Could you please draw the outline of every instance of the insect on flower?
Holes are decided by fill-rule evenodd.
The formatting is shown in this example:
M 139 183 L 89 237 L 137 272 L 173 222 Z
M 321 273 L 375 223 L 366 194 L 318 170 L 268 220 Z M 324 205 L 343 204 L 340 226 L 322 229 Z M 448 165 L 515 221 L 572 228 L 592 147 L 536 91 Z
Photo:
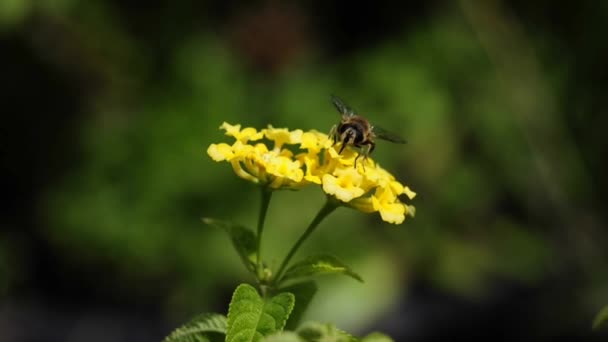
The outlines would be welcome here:
M 364 160 L 372 153 L 375 148 L 375 140 L 376 138 L 395 143 L 401 144 L 405 144 L 406 140 L 395 134 L 380 127 L 373 125 L 365 118 L 357 114 L 343 101 L 339 97 L 332 95 L 331 100 L 338 111 L 341 115 L 341 120 L 339 124 L 333 126 L 329 134 L 333 141 L 334 145 L 340 141 L 342 145 L 339 152 L 340 155 L 348 144 L 361 150 L 361 152 L 355 159 L 355 167 L 358 158 L 363 154 Z

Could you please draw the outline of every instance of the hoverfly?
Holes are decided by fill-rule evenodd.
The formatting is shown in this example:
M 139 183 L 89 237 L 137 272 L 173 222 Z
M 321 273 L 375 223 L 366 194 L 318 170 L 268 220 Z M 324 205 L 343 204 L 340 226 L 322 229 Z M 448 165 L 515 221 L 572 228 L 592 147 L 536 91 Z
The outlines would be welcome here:
M 342 143 L 339 153 L 340 155 L 345 147 L 349 145 L 359 148 L 361 152 L 355 159 L 355 167 L 358 158 L 363 154 L 364 160 L 372 153 L 375 148 L 375 140 L 376 138 L 399 144 L 405 144 L 406 141 L 397 135 L 380 127 L 373 125 L 365 118 L 357 114 L 343 101 L 339 97 L 332 95 L 331 100 L 338 111 L 341 115 L 341 120 L 339 124 L 333 126 L 329 134 L 333 141 L 334 145 L 338 142 Z

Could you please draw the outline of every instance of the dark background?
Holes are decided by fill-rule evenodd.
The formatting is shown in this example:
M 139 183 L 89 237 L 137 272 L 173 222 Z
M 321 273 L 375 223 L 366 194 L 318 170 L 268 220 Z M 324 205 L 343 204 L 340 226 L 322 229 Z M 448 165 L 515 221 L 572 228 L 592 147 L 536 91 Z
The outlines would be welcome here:
M 196 313 L 207 311 L 225 312 L 231 293 L 239 282 L 250 281 L 225 235 L 200 223 L 200 216 L 226 217 L 253 227 L 259 200 L 254 186 L 235 177 L 228 165 L 215 163 L 204 153 L 210 143 L 228 141 L 217 128 L 223 121 L 261 128 L 267 126 L 327 130 L 339 119 L 328 98 L 334 92 L 378 124 L 395 129 L 410 142 L 404 146 L 380 143 L 373 157 L 416 192 L 417 216 L 396 227 L 382 222 L 379 217 L 342 209 L 325 221 L 304 250 L 332 252 L 351 265 L 367 280 L 363 285 L 337 277 L 324 278 L 308 317 L 360 335 L 379 329 L 399 341 L 428 341 L 440 337 L 454 339 L 482 336 L 498 340 L 606 340 L 606 331 L 591 332 L 592 317 L 608 302 L 606 207 L 606 111 L 608 43 L 605 26 L 608 15 L 608 2 L 488 1 L 375 3 L 364 5 L 321 2 L 150 1 L 145 4 L 133 1 L 7 0 L 0 3 L 1 146 L 0 287 L 0 341 L 157 341 Z M 266 250 L 274 267 L 323 202 L 320 189 L 278 193 L 269 208 Z

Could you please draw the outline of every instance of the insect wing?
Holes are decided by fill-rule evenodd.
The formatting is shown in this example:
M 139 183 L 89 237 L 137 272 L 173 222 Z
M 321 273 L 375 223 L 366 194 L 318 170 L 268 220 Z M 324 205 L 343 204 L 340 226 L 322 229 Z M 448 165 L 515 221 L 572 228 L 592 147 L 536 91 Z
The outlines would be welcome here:
M 350 116 L 354 115 L 354 111 L 342 100 L 338 97 L 332 94 L 331 99 L 332 102 L 336 108 L 342 115 L 346 116 Z
M 373 130 L 374 134 L 377 138 L 395 143 L 403 144 L 407 143 L 407 141 L 396 134 L 380 127 L 374 125 Z

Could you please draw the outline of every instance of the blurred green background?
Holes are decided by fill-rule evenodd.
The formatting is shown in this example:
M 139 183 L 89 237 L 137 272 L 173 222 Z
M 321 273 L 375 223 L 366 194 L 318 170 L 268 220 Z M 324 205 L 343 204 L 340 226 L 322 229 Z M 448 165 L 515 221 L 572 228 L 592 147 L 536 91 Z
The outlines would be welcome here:
M 4 201 L 0 224 L 0 341 L 156 341 L 198 312 L 226 312 L 231 293 L 239 282 L 251 281 L 224 233 L 200 223 L 201 215 L 229 219 L 251 227 L 256 223 L 259 198 L 256 187 L 236 177 L 227 163 L 215 163 L 205 153 L 208 144 L 229 141 L 218 128 L 223 121 L 261 128 L 272 126 L 327 131 L 340 118 L 328 99 L 333 92 L 377 124 L 395 130 L 408 140 L 407 146 L 379 142 L 373 157 L 416 192 L 416 217 L 397 227 L 382 222 L 379 217 L 342 208 L 327 219 L 300 252 L 332 252 L 352 266 L 366 281 L 364 285 L 342 277 L 324 277 L 306 318 L 332 323 L 356 335 L 379 329 L 399 341 L 425 341 L 440 337 L 549 340 L 606 338 L 606 332 L 590 332 L 593 315 L 608 303 L 607 165 L 605 145 L 608 43 L 604 24 L 608 18 L 608 3 L 588 0 L 568 3 L 512 1 L 408 2 L 366 4 L 313 2 L 149 1 L 146 8 L 134 1 L 4 0 L 0 2 L 0 59 L 2 90 L 1 160 Z M 265 257 L 274 268 L 323 203 L 322 190 L 315 186 L 298 192 L 277 192 L 270 205 L 264 247 Z

